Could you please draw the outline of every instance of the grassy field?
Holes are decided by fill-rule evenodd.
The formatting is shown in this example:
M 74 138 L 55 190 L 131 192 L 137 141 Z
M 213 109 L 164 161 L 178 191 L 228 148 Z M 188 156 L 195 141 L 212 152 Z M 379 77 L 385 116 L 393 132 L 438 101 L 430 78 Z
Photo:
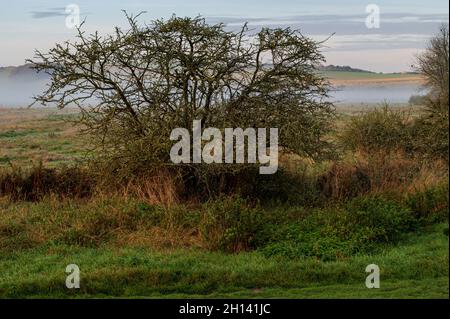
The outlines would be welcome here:
M 448 298 L 449 245 L 448 238 L 448 220 L 432 214 L 448 210 L 447 188 L 440 188 L 446 175 L 436 168 L 433 172 L 422 168 L 409 184 L 404 181 L 402 187 L 386 185 L 405 193 L 386 195 L 389 201 L 375 199 L 368 202 L 367 215 L 361 214 L 361 205 L 355 208 L 350 204 L 318 204 L 312 207 L 294 202 L 296 196 L 308 196 L 303 188 L 287 204 L 267 203 L 260 208 L 248 209 L 240 202 L 225 202 L 168 206 L 151 203 L 147 197 L 124 198 L 122 194 L 97 194 L 95 198 L 61 199 L 50 194 L 39 201 L 19 201 L 0 196 L 0 298 L 100 298 L 205 298 Z M 0 168 L 31 167 L 41 160 L 45 167 L 58 168 L 75 163 L 82 158 L 88 144 L 66 120 L 78 116 L 72 111 L 59 111 L 48 109 L 0 109 Z M 81 288 L 72 290 L 65 288 L 66 265 L 76 263 L 81 269 Z M 381 289 L 365 288 L 366 266 L 375 263 L 381 268 Z M 340 128 L 363 109 L 343 109 L 335 126 Z M 402 157 L 395 160 L 395 174 L 403 170 L 410 175 L 412 162 Z M 234 240 L 247 243 L 250 249 L 240 248 L 231 252 L 221 248 L 225 244 L 234 244 Z M 410 219 L 410 212 L 430 214 L 425 222 Z M 329 163 L 312 169 L 316 174 L 334 167 Z M 362 164 L 349 155 L 349 168 Z M 373 169 L 376 174 L 381 166 Z M 398 231 L 398 236 L 390 236 Z
M 420 75 L 411 73 L 382 73 L 360 72 L 329 71 L 322 72 L 324 77 L 328 78 L 333 85 L 341 86 L 339 85 L 352 86 L 366 85 L 373 86 L 382 85 L 384 86 L 388 84 L 392 85 L 411 84 L 411 83 L 419 85 L 423 84 L 424 79 Z
M 446 225 L 437 225 L 432 228 L 406 237 L 398 247 L 391 247 L 378 254 L 357 256 L 339 261 L 327 262 L 311 259 L 268 258 L 257 252 L 234 254 L 225 254 L 192 250 L 156 251 L 140 248 L 120 248 L 116 247 L 88 248 L 50 244 L 39 248 L 2 254 L 0 258 L 0 297 L 55 297 L 59 298 L 76 297 L 96 297 L 209 298 L 448 298 L 448 237 L 442 232 Z M 74 262 L 81 268 L 81 282 L 79 290 L 68 290 L 65 286 L 65 266 Z M 381 269 L 381 289 L 366 289 L 365 284 L 365 266 L 375 262 Z
M 82 138 L 76 135 L 77 130 L 72 124 L 67 121 L 77 115 L 74 110 L 67 110 L 59 111 L 55 109 L 42 108 L 38 109 L 34 108 L 30 109 L 4 109 L 0 108 L 0 166 L 6 166 L 13 164 L 20 166 L 29 166 L 41 161 L 49 167 L 54 167 L 64 164 L 69 164 L 74 162 L 78 159 L 83 156 L 86 143 Z
M 0 167 L 10 166 L 11 164 L 22 167 L 29 167 L 41 161 L 47 167 L 57 167 L 63 165 L 70 165 L 83 158 L 88 154 L 89 139 L 79 133 L 79 129 L 70 121 L 79 116 L 76 109 L 57 110 L 52 108 L 23 108 L 19 109 L 5 108 L 0 108 Z M 366 112 L 374 107 L 351 106 L 342 105 L 338 106 L 338 118 L 337 127 L 341 127 L 352 116 Z M 396 109 L 408 111 L 418 114 L 420 106 L 398 105 Z M 357 72 L 338 72 L 342 73 L 359 73 Z

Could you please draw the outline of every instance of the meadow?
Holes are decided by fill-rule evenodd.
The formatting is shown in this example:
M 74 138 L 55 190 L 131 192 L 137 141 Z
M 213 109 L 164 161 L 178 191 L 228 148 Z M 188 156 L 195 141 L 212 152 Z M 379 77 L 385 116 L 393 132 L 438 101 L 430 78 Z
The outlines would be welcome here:
M 74 116 L 77 116 L 75 110 L 70 111 L 58 111 L 55 109 L 46 108 L 40 109 L 15 108 L 17 109 L 0 108 L 0 137 L 1 141 L 0 156 L 0 166 L 7 166 L 11 163 L 22 166 L 29 166 L 35 164 L 40 161 L 45 162 L 46 166 L 53 167 L 63 164 L 73 163 L 83 155 L 84 145 L 83 140 L 75 136 L 77 131 L 67 120 Z
M 338 144 L 339 155 L 333 160 L 314 162 L 295 156 L 282 155 L 281 169 L 274 177 L 257 179 L 252 189 L 240 193 L 219 195 L 206 200 L 198 198 L 179 198 L 174 180 L 166 174 L 116 187 L 97 183 L 92 170 L 87 163 L 90 158 L 88 137 L 78 134 L 79 128 L 70 122 L 78 116 L 75 110 L 34 109 L 0 109 L 0 298 L 117 298 L 381 298 L 448 298 L 448 163 L 440 159 L 423 159 L 408 153 L 410 140 L 397 132 L 405 132 L 404 127 L 395 127 L 398 123 L 406 125 L 421 112 L 406 105 L 387 114 L 370 108 L 342 107 L 338 109 L 334 133 L 328 138 Z M 381 138 L 368 145 L 354 132 L 362 132 L 368 121 L 386 123 L 386 115 L 393 126 L 386 125 L 375 135 Z M 67 290 L 65 267 L 72 263 L 77 264 L 82 272 L 80 289 Z M 365 266 L 376 263 L 381 268 L 381 288 L 367 289 Z M 385 132 L 391 138 L 386 143 Z

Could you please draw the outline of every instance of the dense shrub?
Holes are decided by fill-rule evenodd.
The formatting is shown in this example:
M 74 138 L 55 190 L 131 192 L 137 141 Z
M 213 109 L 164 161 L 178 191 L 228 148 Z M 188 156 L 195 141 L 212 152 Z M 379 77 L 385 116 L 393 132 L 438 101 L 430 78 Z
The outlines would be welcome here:
M 307 172 L 303 167 L 294 172 L 280 167 L 275 175 L 257 175 L 253 184 L 250 189 L 251 193 L 244 191 L 244 194 L 258 199 L 265 204 L 274 203 L 280 204 L 284 203 L 288 203 L 291 205 L 301 205 L 307 207 L 313 207 L 321 204 L 320 190 L 317 177 L 311 173 Z
M 412 211 L 416 217 L 426 222 L 432 222 L 443 221 L 448 219 L 448 210 L 449 198 L 448 193 L 449 191 L 448 184 L 443 186 L 436 186 L 428 188 L 424 190 L 412 193 L 406 195 L 406 199 L 405 201 L 407 205 Z
M 318 179 L 318 183 L 322 196 L 328 199 L 332 199 L 343 200 L 367 193 L 371 190 L 372 183 L 368 167 L 364 166 L 350 165 L 343 163 L 334 163 L 328 171 L 321 175 Z
M 199 225 L 202 236 L 211 249 L 219 249 L 228 252 L 235 252 L 255 247 L 256 234 L 264 227 L 264 212 L 258 205 L 254 206 L 249 204 L 246 200 L 238 196 L 233 196 L 222 199 L 213 201 L 202 206 L 202 218 Z
M 13 200 L 26 200 L 37 201 L 50 194 L 63 198 L 67 197 L 74 198 L 81 198 L 90 196 L 95 188 L 96 183 L 95 179 L 89 170 L 77 166 L 69 167 L 63 167 L 56 169 L 44 168 L 41 163 L 30 169 L 23 170 L 19 167 L 13 166 L 8 169 L 4 168 L 0 170 L 0 197 L 7 196 Z
M 322 173 L 318 178 L 318 183 L 324 200 L 341 201 L 347 200 L 357 196 L 368 194 L 396 194 L 400 196 L 405 192 L 419 184 L 426 183 L 427 187 L 441 182 L 440 176 L 446 176 L 447 172 L 447 168 L 441 163 L 437 162 L 425 163 L 402 152 L 392 152 L 388 153 L 379 153 L 375 152 L 368 154 L 358 152 L 352 155 L 352 158 L 347 158 L 333 163 L 328 170 Z
M 414 140 L 413 142 L 413 146 L 415 153 L 427 159 L 440 159 L 445 160 L 448 164 L 449 158 L 449 119 L 448 106 L 443 110 L 436 108 L 428 108 L 428 111 L 414 122 L 413 131 Z
M 316 257 L 326 260 L 331 260 L 359 253 L 371 253 L 383 245 L 394 243 L 400 238 L 402 234 L 415 228 L 415 222 L 410 211 L 393 202 L 376 197 L 360 197 L 351 201 L 343 207 L 319 210 L 313 212 L 302 220 L 279 228 L 273 235 L 270 242 L 260 250 L 267 255 L 284 255 L 292 258 L 301 257 Z
M 449 150 L 449 35 L 448 24 L 442 24 L 438 34 L 431 38 L 426 49 L 417 57 L 418 71 L 425 77 L 425 85 L 429 90 L 425 107 L 425 113 L 417 122 L 417 132 L 419 132 L 417 140 L 416 147 L 419 151 L 428 157 L 445 159 L 448 164 Z
M 388 154 L 394 152 L 402 152 L 412 157 L 428 160 L 440 159 L 448 162 L 449 154 L 449 125 L 448 106 L 437 105 L 431 99 L 427 98 L 424 111 L 419 117 L 415 118 L 410 117 L 408 112 L 391 108 L 387 105 L 381 107 L 351 118 L 341 134 L 338 135 L 338 140 L 343 149 L 354 151 L 361 151 L 370 155 L 377 154 Z
M 394 110 L 386 104 L 381 107 L 351 118 L 348 124 L 344 129 L 343 133 L 339 135 L 339 141 L 344 148 L 352 150 L 360 150 L 369 153 L 384 151 L 388 152 L 401 150 L 408 152 L 412 152 L 412 138 L 410 134 L 410 120 L 409 113 L 399 110 Z
M 342 224 L 345 231 L 352 227 L 364 229 L 371 229 L 366 239 L 370 241 L 379 243 L 386 242 L 393 242 L 399 239 L 401 234 L 414 229 L 416 225 L 410 210 L 404 208 L 396 202 L 384 199 L 380 197 L 361 197 L 353 200 L 348 203 L 345 208 L 348 213 L 342 215 L 343 219 Z M 339 226 L 336 230 L 339 231 Z

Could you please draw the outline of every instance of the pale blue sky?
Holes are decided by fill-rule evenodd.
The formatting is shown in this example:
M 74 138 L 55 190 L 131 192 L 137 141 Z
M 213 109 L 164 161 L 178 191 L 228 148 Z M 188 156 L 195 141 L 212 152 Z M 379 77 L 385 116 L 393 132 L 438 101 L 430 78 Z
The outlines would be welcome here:
M 335 37 L 328 41 L 324 53 L 329 64 L 349 65 L 381 72 L 407 71 L 415 56 L 424 46 L 428 38 L 437 30 L 440 23 L 448 21 L 449 8 L 447 0 L 418 0 L 402 1 L 374 0 L 370 1 L 352 0 L 308 0 L 304 1 L 274 0 L 228 0 L 224 1 L 206 0 L 131 0 L 127 1 L 111 0 L 42 0 L 38 1 L 26 0 L 0 0 L 0 44 L 0 66 L 23 64 L 25 59 L 32 57 L 35 47 L 45 51 L 58 42 L 73 38 L 74 30 L 66 29 L 64 7 L 72 3 L 79 5 L 82 17 L 86 17 L 86 27 L 88 31 L 98 30 L 103 33 L 111 32 L 115 25 L 125 26 L 122 8 L 130 13 L 147 12 L 142 18 L 142 22 L 157 18 L 167 18 L 174 14 L 181 16 L 189 16 L 204 15 L 210 23 L 223 22 L 230 28 L 235 28 L 246 21 L 256 29 L 262 26 L 291 26 L 302 30 L 304 34 L 319 39 L 326 39 L 331 33 L 335 33 Z M 378 4 L 381 11 L 381 24 L 379 29 L 367 29 L 364 22 L 367 15 L 365 8 L 370 3 Z

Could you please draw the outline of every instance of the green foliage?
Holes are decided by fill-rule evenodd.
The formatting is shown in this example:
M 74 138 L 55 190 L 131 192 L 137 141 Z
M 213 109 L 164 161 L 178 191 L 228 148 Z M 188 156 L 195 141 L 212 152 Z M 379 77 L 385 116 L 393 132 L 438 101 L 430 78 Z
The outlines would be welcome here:
M 428 87 L 430 91 L 428 97 L 430 101 L 429 106 L 430 107 L 435 110 L 446 110 L 448 114 L 449 102 L 449 33 L 448 24 L 442 24 L 438 33 L 430 39 L 426 50 L 417 57 L 418 71 L 426 78 L 426 87 Z
M 380 151 L 391 151 L 402 150 L 408 152 L 412 152 L 412 138 L 410 134 L 410 128 L 409 113 L 391 108 L 386 103 L 380 108 L 376 108 L 359 116 L 352 117 L 342 133 L 338 138 L 344 148 L 352 150 L 361 150 L 370 153 Z
M 264 224 L 264 212 L 257 204 L 254 208 L 244 199 L 238 196 L 233 196 L 213 201 L 204 205 L 200 230 L 207 243 L 214 249 L 220 249 L 227 252 L 234 252 L 254 248 L 254 243 L 257 238 L 257 234 L 262 228 Z
M 445 159 L 448 164 L 449 156 L 449 35 L 448 24 L 443 24 L 440 28 L 439 33 L 430 40 L 428 46 L 424 52 L 417 57 L 418 69 L 426 80 L 426 86 L 429 90 L 425 107 L 425 113 L 417 122 L 416 129 L 418 133 L 417 138 L 416 149 L 428 157 Z
M 360 150 L 369 154 L 373 154 L 378 152 L 387 153 L 394 151 L 400 151 L 413 156 L 431 159 L 442 159 L 448 162 L 449 142 L 449 129 L 448 106 L 443 109 L 438 107 L 429 107 L 433 102 L 427 97 L 426 112 L 416 119 L 411 118 L 409 112 L 393 109 L 386 104 L 381 107 L 351 118 L 344 130 L 338 137 L 340 144 L 345 148 L 353 151 Z
M 403 233 L 413 230 L 417 227 L 416 221 L 414 220 L 410 210 L 404 208 L 399 204 L 393 201 L 387 200 L 380 197 L 360 197 L 349 202 L 346 206 L 348 213 L 343 215 L 344 233 L 351 229 L 353 223 L 364 230 L 370 230 L 364 239 L 369 242 L 380 243 L 387 243 L 397 241 Z
M 440 224 L 426 232 L 409 234 L 401 246 L 387 249 L 377 254 L 363 255 L 333 262 L 326 262 L 311 258 L 294 259 L 279 257 L 266 257 L 257 252 L 243 252 L 239 254 L 227 254 L 194 250 L 183 250 L 158 252 L 151 249 L 107 247 L 93 248 L 56 244 L 30 249 L 18 250 L 0 254 L 0 298 L 30 298 L 34 297 L 69 298 L 139 297 L 168 298 L 344 298 L 448 298 L 448 237 L 442 234 L 443 229 L 449 226 Z M 64 271 L 65 267 L 75 261 L 82 268 L 82 283 L 80 289 L 68 290 L 64 284 L 67 275 Z M 382 272 L 382 284 L 380 289 L 368 289 L 364 286 L 365 268 L 370 263 L 378 263 Z
M 261 250 L 265 255 L 284 255 L 293 258 L 313 256 L 326 260 L 332 260 L 350 256 L 356 254 L 374 252 L 385 244 L 392 244 L 399 240 L 402 234 L 414 229 L 415 222 L 410 211 L 393 202 L 375 197 L 361 197 L 353 200 L 340 209 L 332 208 L 314 211 L 299 222 L 284 225 L 275 231 L 270 243 Z
M 425 190 L 412 193 L 406 195 L 406 205 L 410 208 L 417 218 L 427 222 L 432 222 L 448 220 L 448 208 L 449 202 L 448 191 L 449 193 L 448 184 L 443 186 L 437 186 L 425 189 Z
M 415 152 L 422 155 L 428 159 L 440 159 L 445 160 L 448 164 L 449 158 L 449 120 L 448 105 L 444 110 L 434 107 L 428 107 L 424 115 L 417 119 L 414 124 L 413 131 L 414 140 L 413 144 Z

